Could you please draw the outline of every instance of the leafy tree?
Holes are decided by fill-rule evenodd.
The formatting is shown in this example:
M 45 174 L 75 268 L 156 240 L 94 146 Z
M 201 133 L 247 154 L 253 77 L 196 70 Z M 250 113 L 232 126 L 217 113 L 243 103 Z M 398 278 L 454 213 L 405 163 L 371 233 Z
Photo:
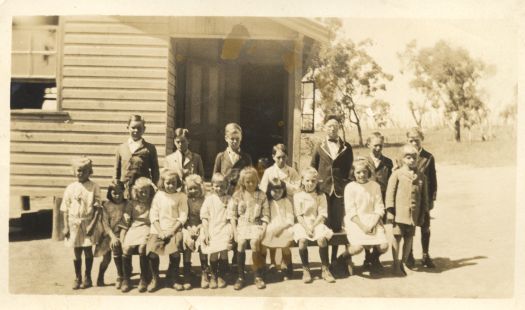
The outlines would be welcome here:
M 411 115 L 416 124 L 417 127 L 422 128 L 422 121 L 423 115 L 427 113 L 429 110 L 427 105 L 423 102 L 416 102 L 412 100 L 408 100 L 408 107 L 411 113 Z
M 507 104 L 504 109 L 500 112 L 500 116 L 504 121 L 506 123 L 514 123 L 516 119 L 517 113 L 517 105 L 514 103 L 510 103 L 512 104 Z
M 316 87 L 321 93 L 320 105 L 325 113 L 337 113 L 341 115 L 348 121 L 358 128 L 359 144 L 363 145 L 361 122 L 361 117 L 365 110 L 366 100 L 372 98 L 377 91 L 386 90 L 385 82 L 392 80 L 392 76 L 384 72 L 382 68 L 366 50 L 373 42 L 369 39 L 356 43 L 346 38 L 338 38 L 334 36 L 330 44 L 319 46 L 308 65 L 310 73 L 316 83 Z M 330 28 L 338 30 L 340 25 L 332 20 Z
M 503 119 L 506 124 L 510 123 L 514 124 L 516 120 L 517 116 L 517 85 L 518 84 L 514 85 L 514 90 L 513 99 L 511 103 L 508 103 L 502 111 L 500 111 L 499 116 Z
M 386 127 L 387 124 L 390 119 L 389 117 L 390 109 L 391 108 L 389 103 L 381 99 L 374 99 L 370 105 L 370 109 L 372 113 L 372 116 L 375 123 L 379 128 L 384 127 Z
M 404 67 L 408 69 L 414 74 L 414 78 L 410 81 L 410 86 L 420 92 L 434 108 L 443 107 L 444 116 L 452 122 L 456 141 L 461 142 L 461 127 L 469 128 L 479 119 L 478 115 L 485 115 L 485 105 L 481 98 L 478 82 L 485 72 L 486 66 L 481 60 L 473 59 L 465 49 L 457 47 L 452 47 L 444 41 L 437 42 L 433 47 L 417 49 L 416 42 L 412 41 L 406 47 L 405 51 L 398 55 Z

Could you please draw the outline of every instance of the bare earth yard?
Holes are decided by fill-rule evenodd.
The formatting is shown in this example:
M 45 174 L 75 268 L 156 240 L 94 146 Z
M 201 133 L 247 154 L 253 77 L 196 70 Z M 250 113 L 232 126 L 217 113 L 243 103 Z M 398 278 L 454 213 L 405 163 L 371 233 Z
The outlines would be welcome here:
M 234 291 L 232 285 L 224 289 L 213 290 L 196 288 L 190 291 L 179 292 L 166 288 L 160 290 L 154 295 L 201 296 L 224 296 L 313 297 L 411 297 L 426 298 L 430 297 L 503 298 L 512 297 L 514 280 L 515 184 L 515 166 L 493 167 L 476 167 L 460 165 L 437 165 L 439 184 L 437 203 L 433 211 L 431 253 L 437 266 L 434 270 L 418 270 L 410 272 L 406 278 L 392 278 L 387 267 L 384 278 L 370 279 L 366 274 L 340 279 L 334 284 L 328 284 L 319 279 L 308 285 L 301 282 L 297 249 L 293 250 L 296 271 L 294 280 L 287 282 L 270 283 L 265 290 L 257 290 L 252 284 L 241 291 Z M 112 286 L 115 276 L 114 265 L 110 267 L 105 280 L 111 286 L 75 291 L 70 289 L 73 277 L 72 253 L 59 242 L 46 239 L 26 241 L 9 242 L 9 291 L 15 294 L 68 294 L 91 295 L 123 295 Z M 310 256 L 314 266 L 318 267 L 319 258 L 317 248 L 310 248 Z M 386 267 L 391 266 L 391 254 L 390 251 L 381 258 Z M 420 257 L 419 233 L 414 246 L 416 258 Z M 360 255 L 353 260 L 357 265 L 361 265 L 364 256 Z M 96 278 L 99 259 L 94 264 L 93 277 Z M 161 262 L 161 271 L 166 268 L 167 263 L 165 257 Z M 138 261 L 134 260 L 134 272 L 138 271 Z M 128 295 L 140 295 L 135 288 Z M 320 275 L 316 267 L 313 275 Z

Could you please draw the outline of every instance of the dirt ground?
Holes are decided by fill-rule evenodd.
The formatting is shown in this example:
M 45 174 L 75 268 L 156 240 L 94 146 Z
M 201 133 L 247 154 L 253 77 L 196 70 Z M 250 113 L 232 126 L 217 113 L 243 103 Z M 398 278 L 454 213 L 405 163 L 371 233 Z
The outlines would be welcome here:
M 303 284 L 300 279 L 301 275 L 297 249 L 293 250 L 295 266 L 295 279 L 287 282 L 269 283 L 265 290 L 257 290 L 252 284 L 240 291 L 234 291 L 232 286 L 214 290 L 197 288 L 189 291 L 179 292 L 166 288 L 160 290 L 154 295 L 203 296 L 230 296 L 245 297 L 250 296 L 285 297 L 420 297 L 506 298 L 513 296 L 515 211 L 515 166 L 482 168 L 442 165 L 437 167 L 439 184 L 437 201 L 432 216 L 431 254 L 437 267 L 433 270 L 419 268 L 404 278 L 393 278 L 389 270 L 392 260 L 390 251 L 381 257 L 386 269 L 385 276 L 379 279 L 370 279 L 366 273 L 336 280 L 336 284 L 328 284 L 318 279 L 311 284 Z M 67 294 L 90 295 L 123 295 L 112 286 L 116 272 L 112 264 L 106 276 L 107 287 L 74 291 L 70 288 L 74 276 L 71 250 L 64 247 L 62 242 L 56 242 L 49 239 L 9 242 L 9 291 L 14 294 Z M 315 275 L 319 275 L 319 256 L 316 248 L 310 248 L 310 255 Z M 414 249 L 416 258 L 420 257 L 421 250 L 418 232 Z M 362 254 L 354 258 L 354 262 L 360 267 L 363 258 Z M 93 269 L 93 278 L 97 278 L 98 258 Z M 167 267 L 166 258 L 161 258 L 161 271 Z M 138 271 L 138 260 L 134 257 L 134 272 Z M 141 295 L 134 288 L 128 295 Z M 137 284 L 138 275 L 134 275 L 134 284 Z M 193 265 L 198 266 L 196 256 Z

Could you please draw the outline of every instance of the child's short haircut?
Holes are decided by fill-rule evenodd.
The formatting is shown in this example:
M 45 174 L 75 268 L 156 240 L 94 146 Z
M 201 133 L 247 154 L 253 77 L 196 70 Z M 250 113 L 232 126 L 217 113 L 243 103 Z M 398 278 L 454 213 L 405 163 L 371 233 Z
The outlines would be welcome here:
M 420 128 L 418 127 L 412 127 L 406 132 L 406 136 L 407 138 L 412 137 L 419 137 L 422 141 L 424 138 L 424 136 Z
M 225 178 L 224 175 L 218 172 L 217 172 L 213 174 L 211 180 L 212 183 L 221 183 L 225 182 Z
M 274 155 L 279 151 L 287 155 L 287 150 L 285 145 L 281 143 L 280 143 L 273 146 L 272 151 L 272 156 L 276 156 Z
M 176 170 L 164 168 L 160 171 L 159 179 L 157 185 L 158 190 L 163 191 L 165 191 L 165 187 L 164 184 L 165 180 L 173 178 L 176 180 L 176 188 L 178 189 L 182 186 L 182 182 L 180 177 Z
M 150 179 L 145 177 L 139 177 L 135 182 L 132 188 L 132 199 L 136 200 L 137 198 L 137 191 L 144 188 L 149 188 L 150 190 L 150 195 L 149 200 L 151 201 L 155 192 L 155 188 L 154 185 Z
M 237 133 L 237 132 L 242 135 L 242 130 L 241 126 L 236 123 L 228 123 L 225 127 L 225 135 L 228 136 L 232 134 Z
M 71 164 L 74 169 L 79 168 L 84 169 L 88 169 L 89 176 L 93 174 L 92 161 L 88 157 L 82 156 L 81 157 L 77 157 L 72 159 L 71 162 Z
M 204 184 L 202 179 L 201 176 L 200 176 L 196 174 L 190 174 L 192 175 L 188 175 L 185 179 L 185 185 L 186 189 L 191 185 L 189 184 L 194 184 L 200 187 L 201 193 L 201 195 L 204 195 L 205 191 Z
M 384 143 L 384 136 L 379 132 L 373 132 L 367 137 L 366 144 L 369 145 L 374 138 L 380 139 L 382 144 Z
M 406 155 L 418 155 L 418 151 L 413 145 L 409 144 L 406 144 L 401 147 L 401 156 L 403 157 Z
M 340 116 L 336 114 L 328 114 L 326 115 L 325 115 L 323 124 L 325 124 L 329 121 L 331 120 L 335 120 L 340 124 L 342 124 L 342 121 L 341 116 Z
M 116 203 L 115 202 L 111 193 L 112 193 L 112 191 L 123 193 L 124 193 L 125 189 L 123 183 L 121 182 L 113 182 L 108 186 L 107 190 L 107 194 L 106 196 L 108 200 L 114 203 Z
M 371 166 L 369 161 L 366 158 L 358 156 L 353 162 L 352 167 L 353 165 L 353 170 L 354 172 L 361 168 L 366 168 L 366 169 L 368 172 L 368 178 L 371 178 L 374 172 L 374 171 Z
M 317 194 L 320 194 L 321 192 L 320 187 L 319 176 L 318 172 L 315 168 L 311 167 L 308 167 L 301 172 L 301 181 L 300 188 L 303 190 L 305 190 L 302 180 L 306 177 L 309 176 L 313 177 L 318 181 L 316 186 L 316 190 Z
M 189 139 L 189 130 L 185 128 L 176 128 L 174 132 L 175 137 L 173 138 L 178 138 L 183 137 L 187 139 Z
M 257 170 L 253 167 L 251 166 L 247 166 L 249 167 L 246 167 L 241 170 L 237 185 L 237 190 L 241 190 L 243 191 L 246 189 L 244 184 L 246 179 L 247 179 L 251 176 L 255 176 L 257 184 L 259 183 L 259 178 Z
M 128 120 L 128 127 L 129 125 L 132 121 L 138 121 L 142 122 L 143 125 L 145 125 L 145 119 L 140 115 L 138 115 L 134 114 L 133 116 L 132 114 Z
M 286 184 L 281 180 L 277 179 L 273 179 L 268 182 L 267 189 L 266 193 L 268 200 L 272 200 L 271 191 L 275 189 L 282 189 L 283 191 L 282 197 L 280 198 L 285 198 L 287 197 L 287 193 Z

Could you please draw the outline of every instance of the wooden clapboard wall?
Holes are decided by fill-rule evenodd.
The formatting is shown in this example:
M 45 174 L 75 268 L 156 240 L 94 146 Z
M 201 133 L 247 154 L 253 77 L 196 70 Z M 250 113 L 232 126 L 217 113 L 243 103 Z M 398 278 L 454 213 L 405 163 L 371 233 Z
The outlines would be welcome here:
M 61 110 L 68 113 L 64 118 L 33 120 L 14 119 L 11 123 L 11 194 L 16 195 L 52 195 L 61 196 L 65 186 L 73 181 L 70 159 L 79 155 L 88 155 L 94 161 L 94 174 L 92 179 L 103 187 L 108 185 L 112 177 L 116 146 L 127 139 L 126 123 L 130 113 L 142 114 L 147 121 L 145 139 L 156 145 L 161 167 L 167 148 L 172 149 L 172 134 L 174 106 L 173 95 L 175 90 L 174 57 L 168 34 L 168 17 L 61 17 L 62 33 L 61 58 L 62 64 L 57 77 L 61 93 Z

